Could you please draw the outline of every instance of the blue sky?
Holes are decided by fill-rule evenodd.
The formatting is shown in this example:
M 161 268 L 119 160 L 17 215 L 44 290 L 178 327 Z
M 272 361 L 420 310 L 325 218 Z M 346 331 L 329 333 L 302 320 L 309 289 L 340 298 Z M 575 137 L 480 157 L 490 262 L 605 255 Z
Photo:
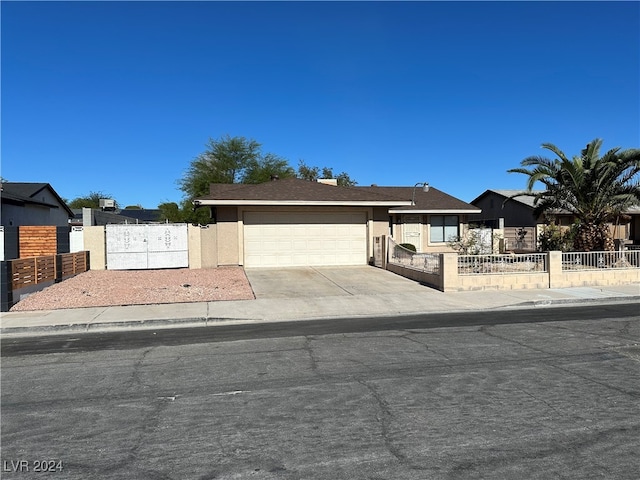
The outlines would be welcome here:
M 525 176 L 505 173 L 527 156 L 546 154 L 539 145 L 550 141 L 572 156 L 594 138 L 603 138 L 605 147 L 640 148 L 640 2 L 60 2 L 1 2 L 1 131 L 2 177 L 10 181 L 49 182 L 63 198 L 72 199 L 96 190 L 111 194 L 122 206 L 139 204 L 148 209 L 183 197 L 176 183 L 210 138 L 241 136 L 261 142 L 263 152 L 278 154 L 295 166 L 300 162 L 346 172 L 361 185 L 412 185 L 422 181 L 468 202 L 487 189 L 524 188 Z

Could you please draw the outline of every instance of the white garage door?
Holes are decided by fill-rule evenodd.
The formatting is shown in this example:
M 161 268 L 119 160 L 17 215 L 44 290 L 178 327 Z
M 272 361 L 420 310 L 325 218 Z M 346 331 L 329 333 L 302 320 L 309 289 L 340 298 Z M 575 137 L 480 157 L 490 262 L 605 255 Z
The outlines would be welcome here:
M 340 214 L 334 213 L 280 213 L 244 212 L 244 259 L 246 267 L 299 266 L 364 265 L 367 261 L 367 233 L 365 213 Z

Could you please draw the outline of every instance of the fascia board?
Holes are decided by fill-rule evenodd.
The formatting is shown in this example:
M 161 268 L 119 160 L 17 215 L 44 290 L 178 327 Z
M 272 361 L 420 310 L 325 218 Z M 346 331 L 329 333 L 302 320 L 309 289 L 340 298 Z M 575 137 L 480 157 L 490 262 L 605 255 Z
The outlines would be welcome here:
M 265 200 L 211 200 L 205 199 L 193 202 L 201 206 L 369 206 L 393 207 L 400 205 L 411 205 L 410 201 L 405 202 L 367 201 L 312 201 L 290 200 L 285 201 Z
M 398 209 L 390 209 L 388 213 L 413 214 L 479 214 L 483 211 L 480 209 L 419 209 L 421 210 L 415 209 L 408 210 Z

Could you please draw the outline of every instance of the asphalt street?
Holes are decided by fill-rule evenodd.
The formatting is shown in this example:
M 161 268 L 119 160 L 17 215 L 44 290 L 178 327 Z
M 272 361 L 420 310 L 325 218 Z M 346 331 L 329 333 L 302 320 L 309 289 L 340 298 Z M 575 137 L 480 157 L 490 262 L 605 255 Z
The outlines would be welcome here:
M 640 465 L 640 322 L 637 303 L 457 314 L 306 322 L 119 333 L 11 339 L 2 342 L 2 478 L 127 479 L 546 479 L 637 479 Z
M 360 333 L 376 331 L 438 328 L 442 327 L 492 325 L 521 323 L 578 320 L 586 318 L 624 318 L 638 316 L 638 303 L 606 303 L 592 304 L 529 308 L 421 314 L 411 314 L 396 316 L 342 318 L 326 319 L 315 321 L 293 321 L 269 323 L 223 324 L 209 327 L 163 328 L 144 330 L 118 330 L 57 335 L 53 334 L 28 337 L 2 337 L 0 354 L 5 357 L 17 355 L 88 351 L 102 349 L 133 349 L 154 346 L 165 346 L 253 339 L 345 333 Z

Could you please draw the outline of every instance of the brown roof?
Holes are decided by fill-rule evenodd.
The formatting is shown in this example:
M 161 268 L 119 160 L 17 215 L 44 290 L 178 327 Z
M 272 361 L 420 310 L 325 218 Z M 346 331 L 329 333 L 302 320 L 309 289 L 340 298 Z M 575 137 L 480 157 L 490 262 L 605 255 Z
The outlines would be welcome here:
M 388 196 L 382 192 L 368 191 L 358 187 L 351 187 L 335 186 L 294 178 L 288 178 L 257 184 L 211 184 L 210 189 L 210 194 L 196 199 L 198 201 L 206 201 L 206 204 L 211 204 L 211 201 L 221 201 L 227 204 L 233 201 L 245 203 L 253 201 L 266 202 L 308 202 L 337 203 L 341 204 L 348 203 L 373 203 L 382 202 L 389 205 L 407 204 L 407 200 L 401 200 L 394 196 Z
M 276 205 L 284 203 L 310 204 L 319 203 L 325 205 L 329 204 L 344 205 L 374 205 L 387 206 L 395 210 L 429 211 L 438 210 L 479 210 L 473 206 L 432 187 L 426 193 L 420 188 L 415 189 L 416 206 L 411 206 L 414 187 L 385 187 L 377 186 L 363 187 L 359 186 L 353 187 L 334 186 L 295 178 L 288 178 L 257 184 L 211 184 L 209 195 L 197 198 L 196 201 L 206 205 L 238 205 L 265 204 Z
M 372 186 L 370 187 L 355 187 L 371 189 L 387 195 L 407 200 L 411 202 L 415 190 L 415 205 L 411 206 L 400 206 L 390 210 L 415 210 L 416 212 L 428 210 L 474 210 L 479 212 L 478 208 L 459 199 L 430 186 L 428 192 L 424 192 L 421 187 L 416 188 L 412 187 L 394 186 Z

